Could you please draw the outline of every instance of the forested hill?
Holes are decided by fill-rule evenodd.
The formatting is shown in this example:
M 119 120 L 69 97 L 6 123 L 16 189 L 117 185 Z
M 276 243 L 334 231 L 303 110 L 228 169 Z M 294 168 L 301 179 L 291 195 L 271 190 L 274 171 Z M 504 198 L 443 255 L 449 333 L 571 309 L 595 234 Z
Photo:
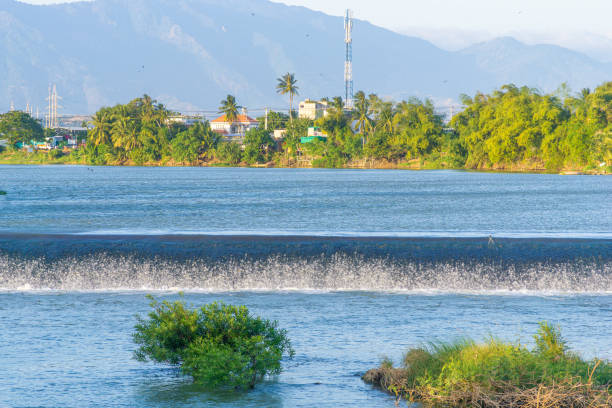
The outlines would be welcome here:
M 147 93 L 174 109 L 216 109 L 219 101 L 229 93 L 235 95 L 242 106 L 284 106 L 285 100 L 274 92 L 275 78 L 286 72 L 294 72 L 299 81 L 301 96 L 314 98 L 342 94 L 344 48 L 342 19 L 300 7 L 292 7 L 264 0 L 103 0 L 47 6 L 35 6 L 11 0 L 2 0 L 0 7 L 0 111 L 7 111 L 12 100 L 19 109 L 28 103 L 44 108 L 49 83 L 57 83 L 63 113 L 92 113 L 102 106 L 127 100 L 134 95 Z M 457 99 L 461 93 L 488 92 L 508 82 L 540 88 L 545 92 L 565 81 L 574 89 L 593 87 L 612 77 L 612 66 L 597 62 L 579 53 L 552 46 L 529 46 L 505 39 L 477 45 L 459 52 L 446 52 L 423 40 L 399 34 L 356 20 L 354 36 L 355 88 L 400 100 L 412 96 Z

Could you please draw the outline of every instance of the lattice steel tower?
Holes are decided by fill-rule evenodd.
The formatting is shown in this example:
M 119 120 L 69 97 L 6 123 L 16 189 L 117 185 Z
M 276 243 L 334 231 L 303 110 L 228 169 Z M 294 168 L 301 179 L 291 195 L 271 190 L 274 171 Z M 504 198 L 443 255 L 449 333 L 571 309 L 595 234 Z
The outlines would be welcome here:
M 345 82 L 345 109 L 352 110 L 354 106 L 353 93 L 353 84 L 352 61 L 352 40 L 353 18 L 353 12 L 347 8 L 344 22 L 345 32 L 346 55 L 345 66 L 345 72 L 344 76 Z

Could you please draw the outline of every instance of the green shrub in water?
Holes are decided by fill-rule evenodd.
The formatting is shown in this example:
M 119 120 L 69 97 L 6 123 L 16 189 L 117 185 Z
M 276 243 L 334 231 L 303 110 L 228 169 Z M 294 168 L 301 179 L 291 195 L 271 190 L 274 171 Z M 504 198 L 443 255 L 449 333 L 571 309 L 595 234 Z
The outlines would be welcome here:
M 211 387 L 228 386 L 238 388 L 252 388 L 267 375 L 275 375 L 281 372 L 281 359 L 285 355 L 292 357 L 294 353 L 285 330 L 279 329 L 276 322 L 252 316 L 245 306 L 235 306 L 222 303 L 212 303 L 195 310 L 188 309 L 184 302 L 158 302 L 150 296 L 152 310 L 146 319 L 139 317 L 133 337 L 135 342 L 139 347 L 135 352 L 135 357 L 140 361 L 155 361 L 179 366 L 184 374 L 192 376 L 195 382 Z
M 378 369 L 371 370 L 363 377 L 366 382 L 372 383 L 400 396 L 423 403 L 427 406 L 449 406 L 508 407 L 512 406 L 589 407 L 612 407 L 612 363 L 601 360 L 586 361 L 569 350 L 558 328 L 542 321 L 535 337 L 535 347 L 531 350 L 520 344 L 504 342 L 494 339 L 481 343 L 466 340 L 454 343 L 436 344 L 409 350 L 404 357 L 402 366 L 394 369 L 387 361 Z

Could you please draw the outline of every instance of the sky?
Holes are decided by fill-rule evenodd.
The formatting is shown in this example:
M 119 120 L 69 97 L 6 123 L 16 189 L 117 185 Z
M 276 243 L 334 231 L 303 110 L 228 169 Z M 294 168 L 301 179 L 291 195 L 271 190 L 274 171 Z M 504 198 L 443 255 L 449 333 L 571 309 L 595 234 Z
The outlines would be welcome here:
M 426 39 L 443 48 L 454 50 L 462 48 L 477 42 L 484 41 L 501 36 L 511 36 L 529 44 L 542 43 L 556 44 L 584 52 L 600 60 L 612 61 L 612 25 L 609 20 L 612 13 L 612 0 L 430 0 L 424 1 L 388 0 L 273 0 L 286 4 L 303 6 L 334 15 L 343 15 L 346 8 L 350 8 L 354 11 L 355 17 L 392 30 Z M 59 0 L 26 0 L 34 4 L 45 4 L 63 2 Z

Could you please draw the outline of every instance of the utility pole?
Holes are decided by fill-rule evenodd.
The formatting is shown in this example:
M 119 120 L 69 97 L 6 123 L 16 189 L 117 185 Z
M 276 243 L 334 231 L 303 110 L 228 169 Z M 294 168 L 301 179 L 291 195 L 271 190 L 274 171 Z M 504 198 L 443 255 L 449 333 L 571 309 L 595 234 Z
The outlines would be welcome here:
M 266 107 L 265 112 L 265 129 L 267 132 L 268 128 L 268 118 L 269 108 Z

